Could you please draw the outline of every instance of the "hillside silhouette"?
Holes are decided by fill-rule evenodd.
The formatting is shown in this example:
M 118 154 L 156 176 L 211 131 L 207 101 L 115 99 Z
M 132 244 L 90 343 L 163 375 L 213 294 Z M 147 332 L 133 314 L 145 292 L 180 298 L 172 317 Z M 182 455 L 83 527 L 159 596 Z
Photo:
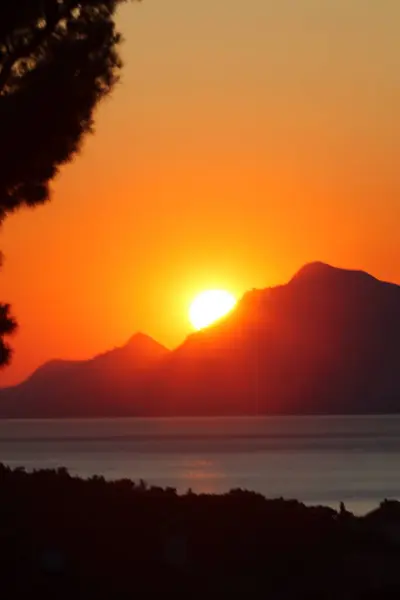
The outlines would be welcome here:
M 37 369 L 30 377 L 20 384 L 0 391 L 0 415 L 12 417 L 59 417 L 100 416 L 134 414 L 143 414 L 146 408 L 141 404 L 145 394 L 138 394 L 139 389 L 144 388 L 149 370 L 170 351 L 148 336 L 138 332 L 125 345 L 96 356 L 89 360 L 76 361 L 56 360 L 50 361 Z
M 0 530 L 2 589 L 5 598 L 25 598 L 33 595 L 39 598 L 148 598 L 165 597 L 202 599 L 207 598 L 264 598 L 294 600 L 378 600 L 399 598 L 400 589 L 400 539 L 398 533 L 400 506 L 398 502 L 386 501 L 375 511 L 364 517 L 355 517 L 341 505 L 340 513 L 328 507 L 308 507 L 294 500 L 269 500 L 257 493 L 237 489 L 223 495 L 178 494 L 171 488 L 147 487 L 144 482 L 136 483 L 130 480 L 108 481 L 98 475 L 86 480 L 71 476 L 65 469 L 38 471 L 31 474 L 0 465 L 0 487 L 3 522 Z
M 380 281 L 365 272 L 340 269 L 321 263 L 305 265 L 286 285 L 246 293 L 233 312 L 215 325 L 190 335 L 180 347 L 170 352 L 146 336 L 134 337 L 128 345 L 87 361 L 48 363 L 20 385 L 0 391 L 0 416 L 202 415 L 227 414 L 318 414 L 383 413 L 400 411 L 400 286 Z

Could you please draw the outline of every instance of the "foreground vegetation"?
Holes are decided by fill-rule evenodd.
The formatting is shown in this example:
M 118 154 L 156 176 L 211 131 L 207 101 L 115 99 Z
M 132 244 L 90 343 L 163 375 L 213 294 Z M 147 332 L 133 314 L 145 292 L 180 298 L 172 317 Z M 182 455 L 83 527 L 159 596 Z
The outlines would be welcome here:
M 136 484 L 129 480 L 108 482 L 99 476 L 86 480 L 70 476 L 65 469 L 40 471 L 29 473 L 0 465 L 0 517 L 1 587 L 5 598 L 124 598 L 183 597 L 199 599 L 216 598 L 321 599 L 400 598 L 400 537 L 396 539 L 396 525 L 400 520 L 400 503 L 385 501 L 376 511 L 362 518 L 355 517 L 342 506 L 339 512 L 323 507 L 308 507 L 296 501 L 269 500 L 253 492 L 234 490 L 224 495 L 179 495 L 172 489 L 149 488 L 142 482 Z

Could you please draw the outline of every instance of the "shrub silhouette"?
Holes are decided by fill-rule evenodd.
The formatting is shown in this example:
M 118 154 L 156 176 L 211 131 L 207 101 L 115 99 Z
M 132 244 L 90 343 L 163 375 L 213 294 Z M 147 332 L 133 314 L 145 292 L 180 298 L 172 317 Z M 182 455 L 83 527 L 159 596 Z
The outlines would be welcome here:
M 0 569 L 3 595 L 8 598 L 25 598 L 33 592 L 40 598 L 94 598 L 167 597 L 214 598 L 260 597 L 298 599 L 315 598 L 356 599 L 371 590 L 378 591 L 376 575 L 380 574 L 382 591 L 391 584 L 399 592 L 400 577 L 398 573 L 399 546 L 388 541 L 369 519 L 345 516 L 328 507 L 308 507 L 294 500 L 268 500 L 259 494 L 238 489 L 222 495 L 177 494 L 175 490 L 149 486 L 128 480 L 108 481 L 98 476 L 85 480 L 72 476 L 64 469 L 29 472 L 0 465 Z

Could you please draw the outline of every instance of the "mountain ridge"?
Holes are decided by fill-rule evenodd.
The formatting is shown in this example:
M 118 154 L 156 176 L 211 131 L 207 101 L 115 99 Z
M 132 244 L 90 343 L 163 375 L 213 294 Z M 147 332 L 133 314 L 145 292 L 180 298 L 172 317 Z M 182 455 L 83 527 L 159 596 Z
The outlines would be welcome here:
M 317 261 L 303 266 L 286 284 L 247 292 L 229 315 L 208 328 L 192 334 L 175 350 L 170 351 L 145 334 L 137 333 L 124 345 L 84 361 L 51 361 L 37 370 L 41 376 L 32 376 L 17 386 L 0 390 L 0 416 L 134 416 L 230 414 L 318 414 L 400 412 L 400 286 L 381 281 L 365 272 L 338 268 Z

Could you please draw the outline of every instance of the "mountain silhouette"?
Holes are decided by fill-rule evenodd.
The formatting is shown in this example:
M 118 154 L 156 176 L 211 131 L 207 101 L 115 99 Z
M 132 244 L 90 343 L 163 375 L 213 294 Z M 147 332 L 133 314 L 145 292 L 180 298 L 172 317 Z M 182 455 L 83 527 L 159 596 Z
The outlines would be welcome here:
M 39 367 L 28 379 L 16 386 L 0 390 L 0 417 L 74 417 L 119 415 L 130 414 L 143 414 L 143 408 L 138 394 L 149 370 L 170 352 L 166 348 L 145 334 L 137 333 L 131 337 L 126 344 L 87 360 L 78 361 L 52 360 Z
M 170 352 L 146 336 L 136 336 L 125 346 L 87 361 L 75 362 L 59 361 L 47 363 L 22 384 L 0 391 L 0 416 L 200 415 L 211 414 L 344 414 L 400 412 L 400 286 L 383 282 L 364 272 L 340 269 L 321 263 L 312 263 L 302 267 L 286 285 L 246 292 L 233 312 L 213 326 L 192 334 L 175 350 Z
M 171 356 L 172 374 L 167 374 L 167 389 L 176 412 L 190 412 L 189 401 L 197 411 L 240 414 L 331 413 L 397 412 L 400 408 L 400 287 L 380 281 L 364 272 L 339 269 L 320 263 L 313 263 L 303 267 L 287 285 L 247 293 L 229 318 L 217 325 L 193 335 Z

